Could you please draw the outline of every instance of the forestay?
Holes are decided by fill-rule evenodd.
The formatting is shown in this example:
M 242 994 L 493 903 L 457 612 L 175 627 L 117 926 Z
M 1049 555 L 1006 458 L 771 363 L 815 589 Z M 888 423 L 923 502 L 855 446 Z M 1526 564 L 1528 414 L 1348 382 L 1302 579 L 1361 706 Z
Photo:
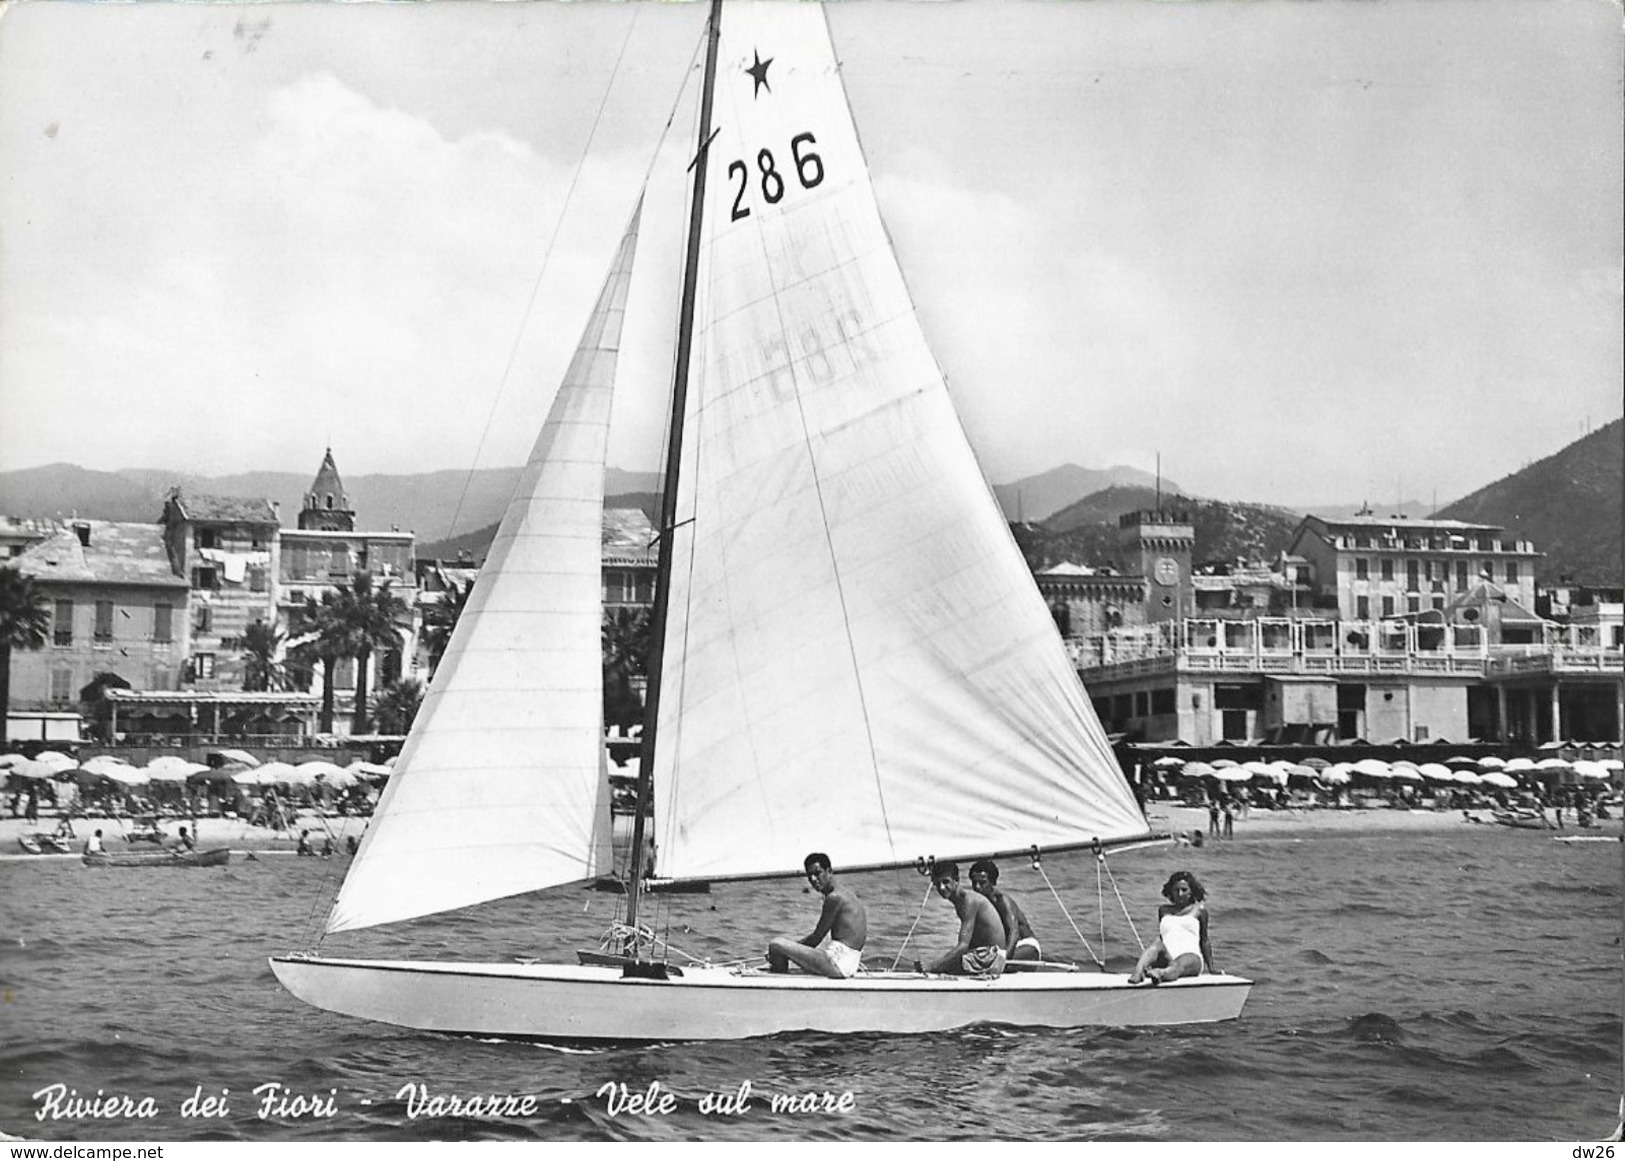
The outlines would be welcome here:
M 641 208 L 640 202 L 495 539 L 329 919 L 330 932 L 425 915 L 606 873 L 610 866 L 609 803 L 602 730 L 601 607 L 601 528 L 611 395 Z
M 827 848 L 841 866 L 1144 834 L 1147 829 L 969 446 L 918 322 L 878 212 L 819 5 L 730 3 L 720 49 L 695 360 L 686 421 L 654 788 L 661 875 L 680 879 L 797 871 L 807 850 Z

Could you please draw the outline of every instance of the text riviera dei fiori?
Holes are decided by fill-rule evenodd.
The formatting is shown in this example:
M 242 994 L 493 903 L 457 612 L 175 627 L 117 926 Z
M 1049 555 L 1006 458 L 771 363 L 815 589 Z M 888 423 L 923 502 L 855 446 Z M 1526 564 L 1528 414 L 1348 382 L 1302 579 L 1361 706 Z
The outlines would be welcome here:
M 153 1119 L 162 1111 L 155 1096 L 97 1091 L 89 1097 L 62 1083 L 53 1083 L 33 1093 L 36 1121 Z M 395 1100 L 404 1102 L 408 1119 L 447 1117 L 529 1117 L 540 1112 L 540 1099 L 532 1094 L 437 1095 L 421 1082 L 408 1082 L 393 1095 Z M 701 1115 L 736 1116 L 750 1113 L 759 1101 L 775 1114 L 842 1113 L 854 1111 L 856 1102 L 851 1091 L 764 1095 L 756 1093 L 750 1080 L 745 1080 L 733 1091 L 704 1093 L 693 1105 Z M 333 1118 L 339 1110 L 337 1088 L 323 1093 L 299 1093 L 278 1082 L 266 1082 L 248 1090 L 254 1113 L 262 1121 Z M 665 1116 L 680 1108 L 680 1098 L 655 1080 L 639 1091 L 612 1080 L 595 1091 L 608 1115 Z M 201 1084 L 178 1105 L 178 1116 L 190 1119 L 230 1117 L 235 1099 L 228 1087 L 206 1094 Z

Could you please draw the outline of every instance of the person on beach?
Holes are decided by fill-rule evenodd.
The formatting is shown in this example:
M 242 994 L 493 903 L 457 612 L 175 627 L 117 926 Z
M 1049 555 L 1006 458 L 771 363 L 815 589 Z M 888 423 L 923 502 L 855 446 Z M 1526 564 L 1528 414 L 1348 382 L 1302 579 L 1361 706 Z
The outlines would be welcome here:
M 308 828 L 301 831 L 296 850 L 296 854 L 300 856 L 313 856 L 314 854 L 309 838 L 310 832 Z
M 1222 806 L 1223 836 L 1226 840 L 1234 837 L 1234 809 L 1230 799 L 1226 799 Z
M 1209 833 L 1214 838 L 1220 837 L 1219 818 L 1219 806 L 1217 798 L 1210 798 L 1208 803 Z
M 1002 975 L 1007 959 L 1005 931 L 997 910 L 989 899 L 961 884 L 957 864 L 951 860 L 932 865 L 933 886 L 939 896 L 953 904 L 961 923 L 957 941 L 952 949 L 923 968 L 925 972 L 995 977 Z
M 84 850 L 85 853 L 102 853 L 104 849 L 103 842 L 103 830 L 97 829 L 91 837 L 86 840 Z
M 177 844 L 180 849 L 184 851 L 191 851 L 195 849 L 196 845 L 195 839 L 186 826 L 182 825 L 179 829 Z
M 837 883 L 829 855 L 815 851 L 804 858 L 804 869 L 810 885 L 825 897 L 820 916 L 812 934 L 798 940 L 787 936 L 774 937 L 769 943 L 766 954 L 770 972 L 787 973 L 792 963 L 807 972 L 837 979 L 852 978 L 861 966 L 861 952 L 867 937 L 866 910 L 853 894 Z M 830 941 L 824 948 L 818 947 L 827 935 Z
M 1144 950 L 1128 980 L 1129 984 L 1157 983 L 1219 970 L 1213 965 L 1205 891 L 1191 872 L 1180 870 L 1171 875 L 1161 890 L 1168 903 L 1159 907 L 1159 938 Z
M 972 864 L 969 872 L 973 889 L 991 901 L 997 911 L 1006 936 L 1005 949 L 1007 960 L 1042 960 L 1042 949 L 1022 909 L 1014 899 L 998 887 L 999 869 L 991 859 L 982 859 Z

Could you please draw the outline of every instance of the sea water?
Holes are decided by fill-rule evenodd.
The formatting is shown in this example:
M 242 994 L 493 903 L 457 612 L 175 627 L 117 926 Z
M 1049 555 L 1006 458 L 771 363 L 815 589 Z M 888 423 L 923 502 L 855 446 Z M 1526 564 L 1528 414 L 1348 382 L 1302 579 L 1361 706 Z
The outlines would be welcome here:
M 573 1051 L 527 1043 L 437 1037 L 344 1018 L 305 1007 L 277 986 L 265 958 L 309 947 L 345 862 L 265 854 L 218 869 L 93 870 L 67 858 L 0 861 L 0 1132 L 41 1140 L 688 1140 L 701 1139 L 1524 1140 L 1601 1138 L 1616 1127 L 1621 1091 L 1621 844 L 1555 842 L 1548 833 L 1463 824 L 1459 831 L 1250 836 L 1231 842 L 1120 853 L 1103 865 L 1087 854 L 1005 862 L 1003 884 L 1022 901 L 1051 954 L 1090 960 L 1072 927 L 1117 970 L 1154 934 L 1158 889 L 1171 869 L 1190 868 L 1207 887 L 1217 965 L 1257 981 L 1239 1021 L 1154 1029 L 1021 1030 L 987 1027 L 922 1036 L 796 1034 L 746 1041 Z M 614 897 L 572 888 L 324 941 L 324 953 L 433 958 L 572 958 L 614 919 Z M 759 952 L 769 935 L 810 933 L 820 900 L 797 883 L 719 885 L 711 895 L 663 898 L 652 918 L 681 953 L 720 960 Z M 957 922 L 912 870 L 844 877 L 870 909 L 870 957 L 902 955 L 905 962 L 951 945 Z

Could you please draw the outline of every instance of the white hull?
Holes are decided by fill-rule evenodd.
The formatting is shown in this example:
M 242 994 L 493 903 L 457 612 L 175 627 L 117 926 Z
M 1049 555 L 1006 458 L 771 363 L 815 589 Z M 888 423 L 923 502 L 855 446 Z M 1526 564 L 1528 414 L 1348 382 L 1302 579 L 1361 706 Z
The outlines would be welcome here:
M 1207 975 L 1155 986 L 1129 986 L 1126 976 L 1080 972 L 1010 973 L 996 980 L 900 973 L 867 973 L 849 981 L 688 966 L 668 980 L 624 979 L 620 968 L 594 965 L 372 961 L 293 957 L 270 960 L 276 978 L 300 1001 L 336 1013 L 432 1032 L 566 1042 L 728 1040 L 797 1031 L 923 1033 L 985 1023 L 1029 1027 L 1140 1026 L 1211 1022 L 1237 1018 L 1249 993 L 1252 981 L 1227 975 Z

